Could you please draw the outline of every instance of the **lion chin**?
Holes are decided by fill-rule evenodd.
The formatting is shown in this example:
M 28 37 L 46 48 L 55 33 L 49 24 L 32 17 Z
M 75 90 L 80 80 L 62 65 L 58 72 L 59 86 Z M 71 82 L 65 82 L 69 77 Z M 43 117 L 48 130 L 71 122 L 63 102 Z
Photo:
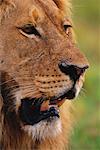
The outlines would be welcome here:
M 41 121 L 39 123 L 32 126 L 33 125 L 28 125 L 22 126 L 22 130 L 23 130 L 28 133 L 28 135 L 32 137 L 33 140 L 41 140 L 39 141 L 44 140 L 47 138 L 48 139 L 54 138 L 62 132 L 62 128 L 61 121 L 59 118 L 55 117 L 53 118 L 49 118 L 49 120 Z

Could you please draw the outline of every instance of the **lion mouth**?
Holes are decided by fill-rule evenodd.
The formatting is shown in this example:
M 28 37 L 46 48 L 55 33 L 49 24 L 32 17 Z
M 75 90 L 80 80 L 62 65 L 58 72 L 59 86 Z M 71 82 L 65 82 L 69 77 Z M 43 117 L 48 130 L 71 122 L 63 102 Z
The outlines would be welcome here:
M 36 98 L 34 99 L 35 98 L 32 99 L 28 98 L 22 99 L 22 101 L 19 111 L 20 117 L 22 121 L 24 124 L 25 125 L 33 125 L 41 121 L 42 120 L 43 120 L 55 117 L 59 118 L 59 112 L 58 107 L 55 103 L 55 105 L 53 104 L 49 104 L 49 100 L 46 100 L 46 99 L 42 97 L 37 99 Z
M 59 118 L 60 116 L 59 111 L 59 107 L 64 103 L 66 99 L 73 99 L 75 97 L 75 93 L 76 93 L 75 89 L 72 89 L 67 92 L 64 92 L 66 93 L 59 95 L 61 96 L 56 96 L 49 98 L 44 97 L 38 98 L 26 98 L 21 100 L 21 105 L 19 109 L 19 112 L 21 120 L 22 121 L 24 125 L 33 125 L 43 120 L 45 121 L 46 120 L 50 121 L 51 120 L 55 118 Z

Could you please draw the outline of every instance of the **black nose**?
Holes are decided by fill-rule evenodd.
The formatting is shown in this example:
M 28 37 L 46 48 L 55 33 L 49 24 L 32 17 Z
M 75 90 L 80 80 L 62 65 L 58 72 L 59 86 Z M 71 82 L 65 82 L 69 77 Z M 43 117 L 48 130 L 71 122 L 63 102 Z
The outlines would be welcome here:
M 83 72 L 84 74 L 85 70 L 90 66 L 86 65 L 83 67 L 79 67 L 75 65 L 64 63 L 66 62 L 61 62 L 59 65 L 59 67 L 61 71 L 62 72 L 67 75 L 69 75 L 72 80 L 76 81 L 78 78 L 79 80 L 80 74 L 81 76 Z

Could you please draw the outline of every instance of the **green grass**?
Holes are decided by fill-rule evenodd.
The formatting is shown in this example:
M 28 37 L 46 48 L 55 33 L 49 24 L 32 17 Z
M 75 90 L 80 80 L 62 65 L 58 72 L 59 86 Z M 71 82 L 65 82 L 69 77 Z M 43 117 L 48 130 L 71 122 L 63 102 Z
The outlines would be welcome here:
M 99 42 L 100 36 L 100 27 L 99 29 L 100 21 L 100 1 L 98 0 L 73 0 L 74 10 L 74 14 L 73 18 L 75 25 L 75 31 L 77 36 L 77 40 L 80 48 L 84 52 L 88 59 L 90 64 L 90 69 L 87 71 L 85 84 L 84 87 L 85 91 L 83 91 L 80 97 L 74 103 L 75 110 L 76 124 L 71 140 L 72 145 L 71 146 L 71 150 L 100 150 L 100 46 Z

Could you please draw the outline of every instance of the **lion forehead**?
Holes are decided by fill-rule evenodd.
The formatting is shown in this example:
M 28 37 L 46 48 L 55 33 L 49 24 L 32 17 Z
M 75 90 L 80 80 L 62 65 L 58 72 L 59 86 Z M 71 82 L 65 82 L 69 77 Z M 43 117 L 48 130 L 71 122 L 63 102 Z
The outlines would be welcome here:
M 69 16 L 70 14 L 71 5 L 69 1 L 70 0 L 65 1 L 67 0 L 47 0 L 45 1 L 41 0 L 37 1 L 25 0 L 23 4 L 23 1 L 21 0 L 4 0 L 0 1 L 0 22 L 4 19 L 8 17 L 14 10 L 17 10 L 17 12 L 19 8 L 20 9 L 19 12 L 21 11 L 25 11 L 24 12 L 28 9 L 27 8 L 31 10 L 35 8 L 35 9 L 37 8 L 40 10 L 38 11 L 41 16 L 40 6 L 43 10 L 43 12 L 46 8 L 49 12 L 49 10 L 53 12 L 53 13 L 57 13 L 55 12 L 58 11 L 58 8 L 60 12 L 60 9 L 63 13 L 64 11 L 64 16 L 66 13 L 66 16 Z M 36 18 L 37 15 L 36 12 L 35 14 L 34 12 Z M 34 8 L 33 6 L 34 4 Z

